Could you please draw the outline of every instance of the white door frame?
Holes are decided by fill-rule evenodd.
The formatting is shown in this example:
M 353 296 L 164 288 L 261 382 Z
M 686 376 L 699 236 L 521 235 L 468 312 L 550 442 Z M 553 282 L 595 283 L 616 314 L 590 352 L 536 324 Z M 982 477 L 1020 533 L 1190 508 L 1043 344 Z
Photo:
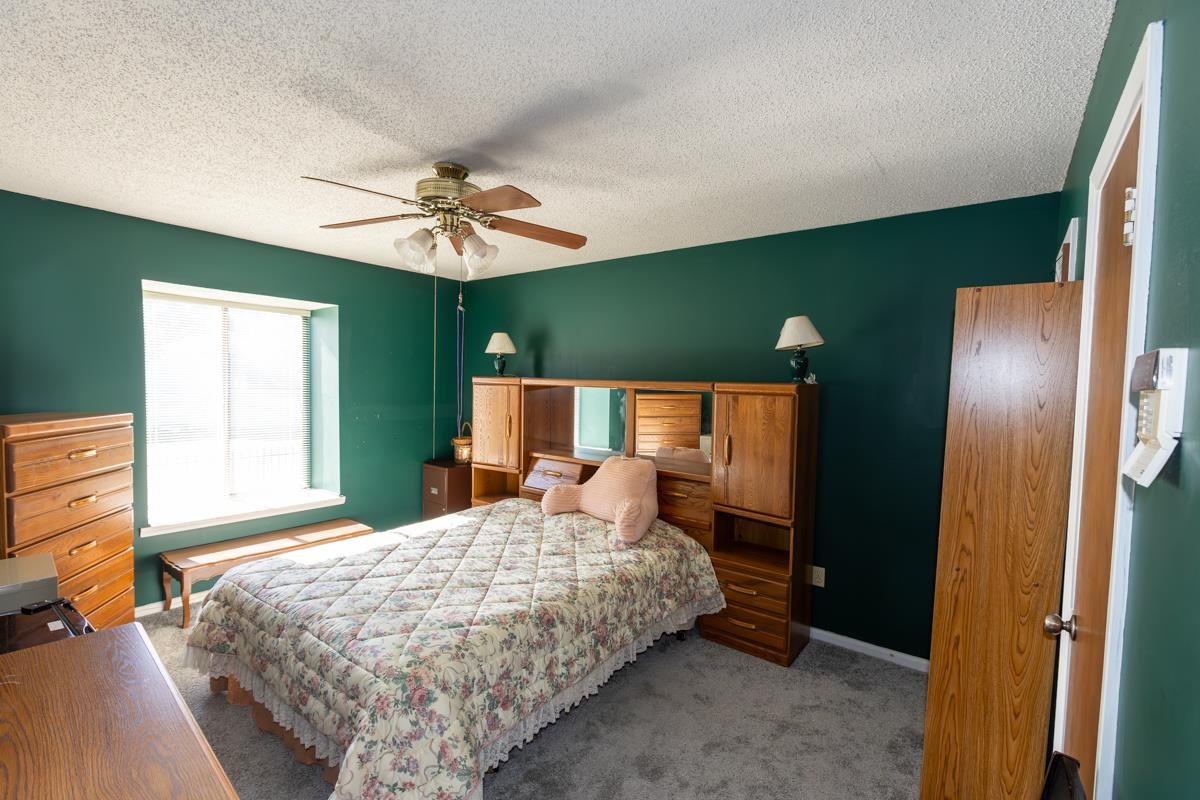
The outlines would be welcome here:
M 1142 352 L 1145 344 L 1153 238 L 1162 77 L 1163 22 L 1149 25 L 1089 177 L 1082 319 L 1062 611 L 1064 618 L 1074 613 L 1075 577 L 1079 547 L 1085 431 L 1095 303 L 1101 190 L 1136 115 L 1141 112 L 1137 184 L 1138 188 L 1124 373 L 1127 380 L 1135 357 Z M 1115 514 L 1093 799 L 1112 800 L 1116 735 L 1128 585 L 1128 573 L 1135 483 L 1122 476 L 1118 482 Z M 1053 740 L 1055 749 L 1061 750 L 1065 736 L 1071 653 L 1070 639 L 1063 637 L 1060 646 Z M 1121 432 L 1122 450 L 1135 439 L 1136 408 L 1126 401 L 1122 407 Z M 1124 462 L 1124 452 L 1117 454 L 1117 464 Z

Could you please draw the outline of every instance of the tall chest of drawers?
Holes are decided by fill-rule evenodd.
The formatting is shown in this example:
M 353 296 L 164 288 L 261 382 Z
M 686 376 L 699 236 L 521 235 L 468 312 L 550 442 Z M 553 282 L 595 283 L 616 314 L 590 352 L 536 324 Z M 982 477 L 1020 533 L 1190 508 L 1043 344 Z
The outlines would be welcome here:
M 73 603 L 98 629 L 133 621 L 133 434 L 131 414 L 87 414 L 39 413 L 0 416 L 0 474 L 3 480 L 4 512 L 0 520 L 0 555 L 6 558 L 52 553 L 58 570 L 60 595 Z

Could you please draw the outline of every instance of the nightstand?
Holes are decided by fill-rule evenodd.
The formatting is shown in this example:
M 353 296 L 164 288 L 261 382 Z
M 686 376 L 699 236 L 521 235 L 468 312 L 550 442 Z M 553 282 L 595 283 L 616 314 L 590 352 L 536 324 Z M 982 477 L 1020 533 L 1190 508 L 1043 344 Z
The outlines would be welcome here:
M 469 463 L 459 464 L 450 459 L 429 460 L 423 463 L 422 519 L 426 520 L 469 508 L 471 504 L 471 467 Z

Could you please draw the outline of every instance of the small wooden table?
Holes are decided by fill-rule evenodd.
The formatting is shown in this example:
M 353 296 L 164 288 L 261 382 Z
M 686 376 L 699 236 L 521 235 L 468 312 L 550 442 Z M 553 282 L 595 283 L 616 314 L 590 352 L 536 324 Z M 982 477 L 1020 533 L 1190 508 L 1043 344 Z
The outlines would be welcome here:
M 164 610 L 170 610 L 172 598 L 172 579 L 180 581 L 183 612 L 182 627 L 186 628 L 190 623 L 190 598 L 193 582 L 219 576 L 234 566 L 321 544 L 371 533 L 373 529 L 354 520 L 343 518 L 330 521 L 161 553 L 164 596 Z
M 139 623 L 130 624 L 0 655 L 0 779 L 0 798 L 77 798 L 106 797 L 155 800 L 159 798 L 238 798 L 235 791 Z

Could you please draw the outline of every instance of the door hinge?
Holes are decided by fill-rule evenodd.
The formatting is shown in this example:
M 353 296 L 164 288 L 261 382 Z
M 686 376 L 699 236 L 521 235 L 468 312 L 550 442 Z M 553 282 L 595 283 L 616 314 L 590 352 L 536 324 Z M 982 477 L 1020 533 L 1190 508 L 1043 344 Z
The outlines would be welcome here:
M 1136 215 L 1136 201 L 1137 191 L 1136 187 L 1130 187 L 1125 189 L 1122 242 L 1124 246 L 1131 247 L 1134 242 Z

